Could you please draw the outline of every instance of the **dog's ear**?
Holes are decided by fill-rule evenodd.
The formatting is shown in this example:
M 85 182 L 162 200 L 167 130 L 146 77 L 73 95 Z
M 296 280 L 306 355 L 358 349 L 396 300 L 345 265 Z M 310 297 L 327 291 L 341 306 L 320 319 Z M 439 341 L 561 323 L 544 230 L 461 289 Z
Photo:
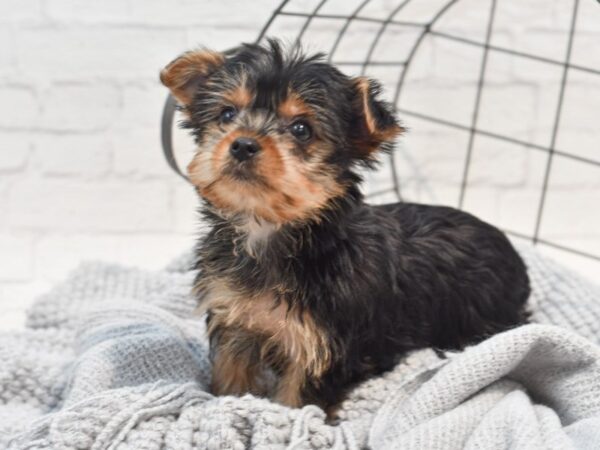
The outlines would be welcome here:
M 390 143 L 405 130 L 397 120 L 391 104 L 380 99 L 381 89 L 380 85 L 376 81 L 363 77 L 353 79 L 355 92 L 354 104 L 353 106 L 357 123 L 357 142 L 355 143 L 362 156 L 367 159 L 372 159 L 371 154 L 384 144 Z
M 224 64 L 225 59 L 223 54 L 205 49 L 190 51 L 183 54 L 167 65 L 160 73 L 160 80 L 170 90 L 172 94 L 182 105 L 186 106 L 190 104 L 197 88 L 203 84 L 211 74 Z

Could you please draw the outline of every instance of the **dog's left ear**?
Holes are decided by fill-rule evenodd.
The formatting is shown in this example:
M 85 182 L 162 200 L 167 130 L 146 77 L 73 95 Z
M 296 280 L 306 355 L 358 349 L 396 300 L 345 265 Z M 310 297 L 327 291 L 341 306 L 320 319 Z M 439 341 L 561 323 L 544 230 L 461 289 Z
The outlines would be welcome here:
M 183 54 L 167 65 L 160 73 L 160 79 L 163 84 L 170 89 L 171 93 L 182 105 L 186 106 L 190 104 L 196 91 L 208 78 L 213 73 L 225 63 L 225 56 L 221 53 L 205 49 L 190 51 Z
M 358 140 L 355 144 L 361 153 L 361 157 L 368 159 L 372 159 L 372 154 L 384 144 L 390 143 L 405 130 L 398 122 L 396 118 L 391 104 L 380 99 L 381 87 L 376 81 L 363 77 L 354 78 L 355 98 L 353 108 L 354 106 L 355 116 L 359 123 L 356 131 Z

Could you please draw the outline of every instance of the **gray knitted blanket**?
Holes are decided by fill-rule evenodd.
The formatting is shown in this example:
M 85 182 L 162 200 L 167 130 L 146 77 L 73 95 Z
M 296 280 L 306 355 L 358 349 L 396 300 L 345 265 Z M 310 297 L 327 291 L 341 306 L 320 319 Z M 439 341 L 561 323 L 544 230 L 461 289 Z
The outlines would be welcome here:
M 482 343 L 442 359 L 431 350 L 416 351 L 391 372 L 357 386 L 343 404 L 338 422 L 329 424 L 323 411 L 313 406 L 293 410 L 255 397 L 213 397 L 207 390 L 210 373 L 202 318 L 190 316 L 195 305 L 188 293 L 194 273 L 184 271 L 185 259 L 158 273 L 97 263 L 83 264 L 68 280 L 37 301 L 29 312 L 27 329 L 19 334 L 0 334 L 0 447 L 14 449 L 46 448 L 59 449 L 279 449 L 369 448 L 378 449 L 512 449 L 600 449 L 600 351 L 598 335 L 600 328 L 600 290 L 533 252 L 523 248 L 533 283 L 531 306 L 535 323 L 497 335 Z

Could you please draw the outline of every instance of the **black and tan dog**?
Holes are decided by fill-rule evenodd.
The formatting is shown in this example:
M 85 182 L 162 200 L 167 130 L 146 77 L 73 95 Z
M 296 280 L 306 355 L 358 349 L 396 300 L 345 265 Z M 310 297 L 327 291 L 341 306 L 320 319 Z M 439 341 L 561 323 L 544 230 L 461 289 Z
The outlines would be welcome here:
M 417 348 L 458 349 L 526 321 L 525 305 L 530 289 L 525 266 L 505 236 L 497 229 L 468 214 L 451 208 L 406 203 L 372 206 L 365 203 L 358 187 L 361 181 L 356 169 L 362 166 L 373 167 L 379 152 L 392 150 L 392 141 L 402 132 L 390 105 L 380 100 L 378 83 L 365 78 L 349 78 L 323 60 L 321 55 L 306 56 L 297 50 L 284 51 L 275 40 L 265 46 L 243 45 L 225 54 L 203 50 L 185 53 L 162 70 L 161 79 L 179 102 L 199 148 L 187 171 L 202 200 L 202 214 L 213 227 L 197 246 L 198 275 L 195 292 L 207 315 L 213 365 L 212 386 L 215 394 L 242 394 L 247 392 L 270 397 L 290 407 L 313 403 L 328 407 L 337 403 L 352 384 L 389 369 L 408 352 Z

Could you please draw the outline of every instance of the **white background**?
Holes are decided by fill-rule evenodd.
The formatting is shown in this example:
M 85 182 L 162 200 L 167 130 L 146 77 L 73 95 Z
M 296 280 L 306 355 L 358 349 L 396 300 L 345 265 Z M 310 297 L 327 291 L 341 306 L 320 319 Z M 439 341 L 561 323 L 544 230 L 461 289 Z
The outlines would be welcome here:
M 210 1 L 202 0 L 0 0 L 0 329 L 17 328 L 24 324 L 24 311 L 35 296 L 55 284 L 82 260 L 99 259 L 156 269 L 193 244 L 198 225 L 195 215 L 196 200 L 190 188 L 172 173 L 163 160 L 159 142 L 159 120 L 166 92 L 158 81 L 158 70 L 183 50 L 200 45 L 222 50 L 254 38 L 278 2 L 259 0 Z M 489 131 L 548 147 L 554 119 L 562 68 L 495 52 L 489 55 L 478 127 Z M 465 208 L 500 226 L 529 235 L 533 230 L 548 153 L 479 136 L 475 140 Z M 439 38 L 426 38 L 417 53 L 401 97 L 400 107 L 470 126 L 482 49 Z M 401 116 L 410 133 L 401 141 L 396 163 L 407 199 L 456 205 L 469 134 L 408 116 Z M 553 162 L 541 238 L 600 255 L 600 168 L 560 157 Z M 572 0 L 498 1 L 492 44 L 564 61 Z M 556 148 L 587 158 L 600 160 L 600 75 L 571 71 Z M 600 70 L 600 7 L 595 0 L 582 0 L 571 62 Z M 464 0 L 440 22 L 440 29 L 482 42 L 490 4 L 486 0 Z M 391 27 L 384 33 L 372 59 L 386 61 L 403 59 L 415 38 L 415 29 Z M 379 25 L 359 23 L 350 28 L 337 56 L 360 60 Z M 343 22 L 333 19 L 313 21 L 307 33 L 310 48 L 328 50 Z M 599 264 L 543 247 L 544 251 L 590 277 L 600 276 Z M 421 21 L 443 1 L 419 0 L 395 19 Z M 277 35 L 293 39 L 300 25 L 290 17 L 272 25 Z M 382 79 L 390 97 L 399 72 L 376 67 L 367 73 Z M 353 9 L 357 1 L 330 1 L 322 13 L 345 14 Z M 383 165 L 379 177 L 371 178 L 370 190 L 389 187 L 389 167 Z M 375 0 L 368 14 L 379 17 L 399 2 Z M 297 10 L 312 10 L 315 1 L 292 2 Z M 179 148 L 190 150 L 189 140 L 178 135 Z

